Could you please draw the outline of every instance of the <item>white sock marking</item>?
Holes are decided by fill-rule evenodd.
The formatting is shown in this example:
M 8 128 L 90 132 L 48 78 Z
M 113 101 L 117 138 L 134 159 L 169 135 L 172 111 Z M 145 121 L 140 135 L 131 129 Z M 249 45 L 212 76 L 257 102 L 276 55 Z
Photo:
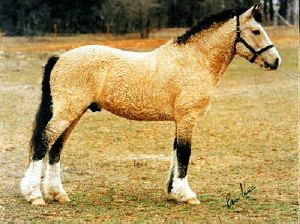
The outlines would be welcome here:
M 38 160 L 40 161 L 32 161 L 30 164 L 28 169 L 26 170 L 25 175 L 22 179 L 20 183 L 21 191 L 22 193 L 25 197 L 27 201 L 30 201 L 36 198 L 42 197 L 41 190 L 40 191 L 41 183 L 41 177 L 43 165 L 43 160 Z
M 43 183 L 43 190 L 46 196 L 47 197 L 51 197 L 51 195 L 55 195 L 58 193 L 67 195 L 63 187 L 61 179 L 61 175 L 60 170 L 61 172 L 60 163 L 61 162 L 59 162 L 52 165 L 51 164 L 47 164 L 45 179 Z
M 189 199 L 198 197 L 196 195 L 191 189 L 188 183 L 188 179 L 187 176 L 184 178 L 180 178 L 174 177 L 173 181 L 173 185 L 172 192 L 173 197 L 179 201 L 183 201 L 184 202 L 188 200 Z

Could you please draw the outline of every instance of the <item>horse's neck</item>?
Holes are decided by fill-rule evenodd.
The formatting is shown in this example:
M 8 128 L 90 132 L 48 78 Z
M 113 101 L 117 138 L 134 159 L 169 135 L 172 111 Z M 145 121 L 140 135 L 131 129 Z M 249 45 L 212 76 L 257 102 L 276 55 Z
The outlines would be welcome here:
M 213 77 L 217 85 L 222 75 L 226 70 L 231 62 L 235 54 L 234 46 L 235 38 L 236 38 L 235 33 L 235 22 L 233 18 L 223 24 L 214 26 L 197 34 L 187 43 L 183 47 L 191 50 L 187 50 L 187 54 L 191 51 L 195 51 L 194 56 L 198 62 L 200 67 L 204 67 Z

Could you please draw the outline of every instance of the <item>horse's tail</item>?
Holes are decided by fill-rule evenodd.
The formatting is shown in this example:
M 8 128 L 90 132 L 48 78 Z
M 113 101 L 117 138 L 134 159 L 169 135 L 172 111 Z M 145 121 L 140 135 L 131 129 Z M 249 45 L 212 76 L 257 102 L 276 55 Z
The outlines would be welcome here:
M 47 63 L 44 68 L 44 74 L 42 84 L 42 93 L 41 102 L 38 111 L 37 111 L 34 123 L 32 136 L 30 141 L 29 162 L 33 159 L 33 152 L 38 149 L 39 146 L 43 145 L 44 141 L 45 141 L 44 137 L 44 133 L 47 125 L 49 121 L 52 117 L 53 116 L 52 105 L 52 100 L 50 84 L 50 80 L 51 72 L 59 58 L 58 56 L 53 56 L 49 58 Z

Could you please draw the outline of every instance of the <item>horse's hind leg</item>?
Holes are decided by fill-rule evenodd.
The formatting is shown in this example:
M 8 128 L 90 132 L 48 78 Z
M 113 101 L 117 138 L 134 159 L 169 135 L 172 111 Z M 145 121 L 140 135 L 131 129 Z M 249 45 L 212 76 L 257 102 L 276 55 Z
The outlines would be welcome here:
M 27 201 L 28 201 L 35 205 L 41 205 L 45 204 L 45 203 L 42 197 L 41 188 L 41 179 L 43 164 L 43 160 L 51 147 L 57 140 L 78 117 L 82 113 L 77 113 L 76 110 L 72 110 L 67 112 L 62 109 L 61 110 L 53 111 L 53 116 L 47 124 L 45 128 L 38 131 L 42 134 L 40 134 L 37 139 L 33 139 L 33 152 L 32 159 L 24 177 L 21 181 L 21 190 Z M 72 107 L 65 107 L 70 109 Z
M 43 139 L 39 141 L 34 143 L 32 158 L 28 169 L 26 170 L 24 178 L 22 178 L 21 183 L 21 190 L 27 201 L 28 201 L 35 205 L 41 205 L 45 203 L 42 197 L 41 188 L 41 179 L 43 167 L 44 162 L 43 161 L 49 149 L 53 144 L 60 134 L 64 132 L 66 128 L 70 125 L 70 121 L 63 120 L 59 122 L 55 122 L 56 118 L 54 116 L 49 122 L 44 130 L 40 131 L 42 132 Z
M 60 158 L 61 152 L 66 141 L 72 131 L 78 122 L 81 116 L 78 117 L 78 118 L 74 120 L 71 124 L 60 136 L 55 142 L 51 148 L 49 152 L 49 160 L 47 164 L 46 165 L 46 173 L 45 178 L 43 184 L 43 192 L 45 196 L 46 199 L 49 200 L 53 201 L 55 200 L 61 203 L 63 203 L 67 201 L 69 201 L 69 197 L 68 197 L 66 192 L 63 187 L 61 179 Z

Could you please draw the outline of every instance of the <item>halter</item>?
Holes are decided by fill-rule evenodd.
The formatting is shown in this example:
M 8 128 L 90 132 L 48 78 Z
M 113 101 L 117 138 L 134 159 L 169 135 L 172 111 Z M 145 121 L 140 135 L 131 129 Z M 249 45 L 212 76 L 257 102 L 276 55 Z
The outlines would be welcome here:
M 239 16 L 240 15 L 237 15 L 236 34 L 236 38 L 235 43 L 234 45 L 236 50 L 236 44 L 240 42 L 244 44 L 244 46 L 250 50 L 253 54 L 252 58 L 249 61 L 249 62 L 254 63 L 258 56 L 262 54 L 264 52 L 274 47 L 274 45 L 272 44 L 265 47 L 257 51 L 245 41 L 246 40 L 241 37 L 240 21 Z

